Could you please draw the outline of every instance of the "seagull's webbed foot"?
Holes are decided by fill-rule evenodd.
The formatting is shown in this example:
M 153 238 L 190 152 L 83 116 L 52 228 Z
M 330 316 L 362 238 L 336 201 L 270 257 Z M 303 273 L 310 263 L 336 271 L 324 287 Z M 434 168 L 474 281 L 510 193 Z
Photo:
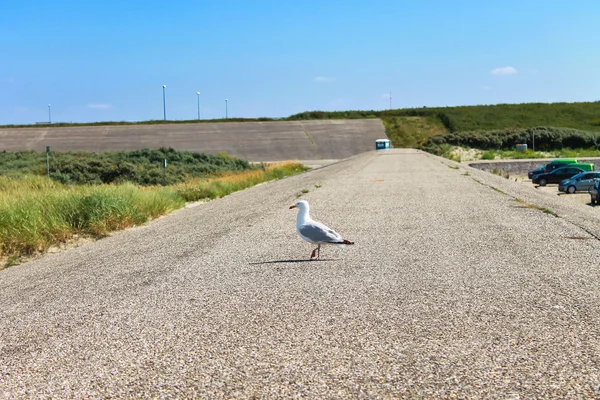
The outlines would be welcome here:
M 314 249 L 311 254 L 311 255 L 310 259 L 313 260 L 316 258 L 317 249 Z

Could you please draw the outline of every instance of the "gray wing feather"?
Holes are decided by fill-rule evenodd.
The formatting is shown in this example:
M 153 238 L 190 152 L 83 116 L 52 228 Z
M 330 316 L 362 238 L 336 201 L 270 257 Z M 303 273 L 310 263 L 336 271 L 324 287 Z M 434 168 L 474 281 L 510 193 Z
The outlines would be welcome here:
M 336 232 L 321 223 L 315 221 L 311 221 L 311 222 L 300 227 L 299 232 L 301 235 L 317 243 L 332 243 L 339 242 L 343 240 L 341 236 Z

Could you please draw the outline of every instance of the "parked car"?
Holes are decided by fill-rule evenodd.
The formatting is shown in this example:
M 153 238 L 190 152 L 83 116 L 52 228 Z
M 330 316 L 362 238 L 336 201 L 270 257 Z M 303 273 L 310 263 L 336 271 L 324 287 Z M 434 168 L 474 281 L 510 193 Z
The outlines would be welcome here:
M 596 181 L 595 181 L 594 185 L 589 189 L 589 193 L 591 197 L 591 204 L 600 204 L 600 180 Z
M 533 184 L 538 184 L 541 186 L 545 186 L 549 183 L 560 183 L 562 180 L 570 178 L 575 175 L 579 173 L 584 172 L 581 168 L 571 167 L 569 166 L 556 169 L 550 172 L 536 175 L 533 176 L 532 181 Z
M 595 165 L 592 163 L 575 163 L 571 164 L 565 165 L 571 167 L 575 167 L 580 168 L 585 171 L 594 171 L 595 169 Z
M 557 159 L 553 160 L 549 163 L 534 170 L 528 172 L 528 179 L 532 179 L 534 175 L 538 175 L 538 174 L 550 172 L 558 168 L 563 167 L 569 164 L 577 163 L 578 161 L 577 159 L 569 158 L 563 159 Z
M 570 178 L 564 180 L 560 182 L 558 187 L 559 191 L 571 194 L 575 193 L 577 191 L 588 191 L 594 184 L 598 180 L 600 180 L 600 171 L 596 171 L 588 172 L 587 171 L 575 175 Z
M 533 170 L 532 170 L 528 172 L 528 179 L 532 179 L 533 177 L 533 176 L 548 172 L 545 165 Z

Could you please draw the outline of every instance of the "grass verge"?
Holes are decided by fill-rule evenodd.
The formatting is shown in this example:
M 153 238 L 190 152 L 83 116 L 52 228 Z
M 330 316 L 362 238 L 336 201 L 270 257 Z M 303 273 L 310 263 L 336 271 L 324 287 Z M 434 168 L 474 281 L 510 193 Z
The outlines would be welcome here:
M 214 199 L 268 181 L 285 177 L 307 170 L 302 164 L 290 162 L 267 165 L 258 170 L 221 173 L 204 179 L 195 178 L 173 186 L 157 186 L 143 187 L 132 184 L 70 186 L 38 176 L 27 176 L 16 178 L 0 176 L 0 257 L 2 261 L 0 268 L 16 263 L 30 256 L 46 252 L 48 248 L 66 243 L 76 237 L 100 238 L 111 232 L 144 223 L 151 219 L 164 215 L 184 206 L 186 202 L 207 199 Z

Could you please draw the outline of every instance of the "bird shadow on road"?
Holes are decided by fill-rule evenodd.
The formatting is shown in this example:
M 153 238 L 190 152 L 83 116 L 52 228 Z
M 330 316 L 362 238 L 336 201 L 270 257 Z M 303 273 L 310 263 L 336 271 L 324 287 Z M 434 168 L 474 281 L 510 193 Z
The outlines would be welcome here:
M 294 263 L 313 262 L 323 262 L 336 261 L 336 259 L 321 259 L 317 260 L 311 259 L 288 259 L 286 260 L 274 260 L 258 262 L 250 262 L 249 265 L 273 264 L 282 263 Z

